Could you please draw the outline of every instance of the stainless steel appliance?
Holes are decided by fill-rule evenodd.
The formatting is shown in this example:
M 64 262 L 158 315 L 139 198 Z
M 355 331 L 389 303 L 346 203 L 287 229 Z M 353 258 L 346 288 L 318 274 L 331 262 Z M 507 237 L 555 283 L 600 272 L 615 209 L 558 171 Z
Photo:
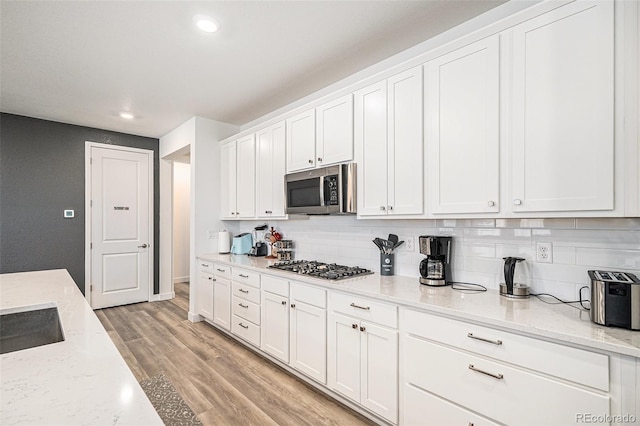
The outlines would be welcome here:
M 363 275 L 374 274 L 371 270 L 364 269 L 357 266 L 352 267 L 334 264 L 329 264 L 317 261 L 295 260 L 297 261 L 286 261 L 278 262 L 267 267 L 323 279 L 332 280 L 341 280 Z
M 333 214 L 356 214 L 356 163 L 346 163 L 312 170 L 288 174 L 285 177 L 285 198 L 287 214 L 306 214 L 310 215 Z
M 632 273 L 591 270 L 587 272 L 591 280 L 591 303 L 590 314 L 592 322 L 603 325 L 619 327 L 634 330 L 640 330 L 640 280 Z
M 516 266 L 525 260 L 524 258 L 514 257 L 504 257 L 504 276 L 505 282 L 500 284 L 500 295 L 511 298 L 518 298 L 522 299 L 530 297 L 529 288 L 526 282 L 523 282 L 524 278 L 524 274 L 516 274 Z M 521 282 L 515 283 L 514 281 L 516 276 L 519 276 Z
M 420 253 L 428 256 L 420 262 L 420 283 L 429 286 L 442 286 L 451 284 L 452 278 L 451 269 L 452 237 L 428 236 L 419 236 Z

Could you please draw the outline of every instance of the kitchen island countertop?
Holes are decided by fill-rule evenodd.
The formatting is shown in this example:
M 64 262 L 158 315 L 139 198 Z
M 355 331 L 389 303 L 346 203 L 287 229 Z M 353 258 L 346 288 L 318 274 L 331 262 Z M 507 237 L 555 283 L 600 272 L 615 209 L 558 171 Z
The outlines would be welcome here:
M 307 283 L 331 289 L 391 302 L 402 306 L 417 308 L 423 311 L 449 316 L 464 321 L 502 328 L 541 338 L 640 358 L 640 331 L 634 331 L 597 325 L 591 322 L 588 311 L 562 304 L 551 304 L 543 302 L 535 297 L 523 300 L 514 300 L 503 297 L 495 290 L 479 293 L 468 293 L 456 291 L 449 287 L 430 287 L 419 284 L 418 278 L 399 276 L 382 276 L 378 273 L 337 281 L 318 279 L 279 270 L 266 268 L 276 260 L 251 257 L 245 255 L 203 254 L 197 258 L 207 261 L 220 262 L 231 266 L 241 267 L 299 282 Z
M 8 353 L 0 355 L 0 425 L 24 424 L 105 425 L 159 425 L 163 423 L 102 325 L 73 280 L 66 270 L 50 270 L 0 275 L 0 313 L 10 313 L 23 310 L 27 307 L 50 306 L 54 303 L 58 310 L 65 340 L 61 342 Z

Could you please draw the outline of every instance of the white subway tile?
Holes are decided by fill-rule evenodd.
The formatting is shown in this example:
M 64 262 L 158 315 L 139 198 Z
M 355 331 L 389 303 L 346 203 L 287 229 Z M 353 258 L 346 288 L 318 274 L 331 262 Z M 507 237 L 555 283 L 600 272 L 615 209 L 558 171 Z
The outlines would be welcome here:
M 572 246 L 565 246 L 553 244 L 552 253 L 553 263 L 558 264 L 567 264 L 572 265 L 576 264 L 576 248 Z M 535 260 L 535 252 L 533 257 Z
M 467 242 L 468 243 L 463 243 L 461 248 L 462 252 L 461 254 L 467 257 L 475 257 L 496 258 L 496 245 L 494 244 L 477 243 Z M 459 253 L 459 250 L 456 252 Z
M 501 259 L 505 257 L 520 257 L 524 258 L 528 261 L 532 261 L 535 260 L 535 247 L 530 244 L 496 244 L 496 257 Z
M 620 269 L 636 271 L 640 270 L 640 250 L 618 250 L 606 249 L 584 248 L 576 248 L 576 263 L 579 265 L 586 265 L 591 267 Z
M 576 221 L 576 228 L 581 229 L 617 229 L 640 230 L 640 218 L 578 218 Z

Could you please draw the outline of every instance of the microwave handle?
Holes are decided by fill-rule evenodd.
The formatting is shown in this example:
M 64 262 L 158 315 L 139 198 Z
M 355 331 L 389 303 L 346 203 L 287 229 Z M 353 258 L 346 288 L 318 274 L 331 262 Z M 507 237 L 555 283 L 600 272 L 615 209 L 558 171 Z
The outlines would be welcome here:
M 325 206 L 325 192 L 324 177 L 322 176 L 321 175 L 319 179 L 320 181 L 319 187 L 320 195 L 320 206 Z

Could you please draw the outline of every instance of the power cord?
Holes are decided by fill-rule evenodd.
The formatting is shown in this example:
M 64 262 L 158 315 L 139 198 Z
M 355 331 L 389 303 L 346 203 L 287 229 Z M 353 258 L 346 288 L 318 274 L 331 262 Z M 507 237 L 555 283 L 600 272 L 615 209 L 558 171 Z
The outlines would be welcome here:
M 463 282 L 451 282 L 451 289 L 465 293 L 475 293 L 486 292 L 487 288 L 484 286 L 479 284 Z
M 584 302 L 590 303 L 591 300 L 583 299 L 582 294 L 582 289 L 589 289 L 589 286 L 584 286 L 579 289 L 579 300 L 573 301 L 566 301 L 559 298 L 551 294 L 547 293 L 539 293 L 537 294 L 531 293 L 531 295 L 536 297 L 543 302 L 549 304 L 566 304 L 572 307 L 580 310 L 581 308 L 573 305 L 578 302 L 583 310 L 590 310 L 590 308 L 584 306 Z M 547 301 L 542 298 L 543 297 L 550 297 L 557 300 L 559 302 L 551 302 Z

